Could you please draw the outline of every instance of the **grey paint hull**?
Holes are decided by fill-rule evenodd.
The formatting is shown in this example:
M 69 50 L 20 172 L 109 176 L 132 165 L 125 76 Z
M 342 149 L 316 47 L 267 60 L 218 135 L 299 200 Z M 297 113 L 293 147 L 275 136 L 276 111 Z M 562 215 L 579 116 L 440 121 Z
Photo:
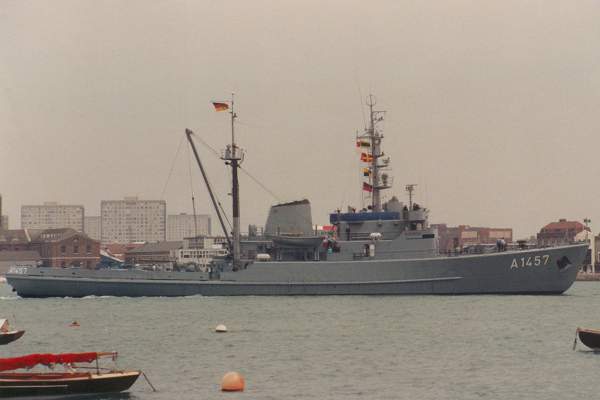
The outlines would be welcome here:
M 423 259 L 347 261 L 333 262 L 256 262 L 243 271 L 221 273 L 221 280 L 211 280 L 203 273 L 170 272 L 95 271 L 72 269 L 49 269 L 39 268 L 22 270 L 7 274 L 7 281 L 21 297 L 81 297 L 93 295 L 98 296 L 184 296 L 197 295 L 214 296 L 257 295 L 408 295 L 443 294 L 559 294 L 567 290 L 573 283 L 587 251 L 587 244 L 558 247 L 521 251 L 451 257 L 440 257 Z

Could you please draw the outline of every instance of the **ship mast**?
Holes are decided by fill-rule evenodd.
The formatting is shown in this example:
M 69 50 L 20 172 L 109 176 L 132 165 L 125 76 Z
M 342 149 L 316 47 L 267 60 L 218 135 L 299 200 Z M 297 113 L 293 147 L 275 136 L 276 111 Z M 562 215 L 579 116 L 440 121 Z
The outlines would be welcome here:
M 198 165 L 201 172 L 210 196 L 212 202 L 228 244 L 229 250 L 233 247 L 226 227 L 223 218 L 219 209 L 218 204 L 207 176 L 200 159 L 194 143 L 192 139 L 193 132 L 187 128 L 185 132 L 194 155 Z M 195 215 L 195 206 L 194 208 L 194 217 Z
M 372 201 L 371 208 L 373 212 L 378 212 L 382 211 L 381 195 L 379 191 L 389 188 L 386 174 L 382 174 L 382 169 L 387 166 L 387 162 L 380 164 L 380 158 L 385 155 L 381 150 L 381 142 L 384 136 L 377 128 L 377 123 L 383 120 L 385 111 L 380 111 L 373 109 L 376 104 L 376 99 L 373 95 L 369 95 L 365 104 L 369 107 L 369 126 L 363 136 L 369 139 L 370 143 L 371 151 L 370 172 L 372 185 Z
M 244 155 L 243 149 L 239 148 L 235 142 L 235 122 L 237 115 L 234 110 L 234 95 L 232 92 L 230 113 L 231 117 L 231 144 L 226 146 L 221 158 L 226 164 L 231 166 L 232 170 L 232 204 L 233 230 L 232 234 L 233 238 L 233 270 L 239 269 L 241 265 L 240 260 L 240 216 L 239 193 L 238 168 L 243 161 Z

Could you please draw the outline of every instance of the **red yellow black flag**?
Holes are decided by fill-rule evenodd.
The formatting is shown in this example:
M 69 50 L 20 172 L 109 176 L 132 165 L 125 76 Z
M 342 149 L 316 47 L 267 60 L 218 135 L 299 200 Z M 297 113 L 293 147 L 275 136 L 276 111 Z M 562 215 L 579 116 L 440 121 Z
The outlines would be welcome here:
M 361 161 L 366 162 L 372 162 L 373 160 L 373 156 L 371 154 L 365 153 L 361 153 Z

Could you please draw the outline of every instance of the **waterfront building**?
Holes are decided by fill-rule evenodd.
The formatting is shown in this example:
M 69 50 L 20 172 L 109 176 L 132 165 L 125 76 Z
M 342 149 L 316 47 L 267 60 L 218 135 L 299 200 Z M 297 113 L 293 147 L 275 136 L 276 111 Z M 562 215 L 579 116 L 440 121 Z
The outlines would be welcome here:
M 125 255 L 125 264 L 135 265 L 137 264 L 145 266 L 158 266 L 165 269 L 171 270 L 176 260 L 177 251 L 182 247 L 182 241 L 161 241 L 163 242 L 147 243 L 140 247 L 135 248 L 126 252 Z
M 130 243 L 126 244 L 118 243 L 114 243 L 102 244 L 101 249 L 103 250 L 112 256 L 124 262 L 125 258 L 125 254 L 129 251 L 142 246 L 146 243 L 143 242 L 138 242 L 134 243 Z
M 512 228 L 472 227 L 468 225 L 459 225 L 455 227 L 450 227 L 445 224 L 432 224 L 431 227 L 438 230 L 439 247 L 441 251 L 454 251 L 458 248 L 461 249 L 467 246 L 481 244 L 495 244 L 499 239 L 503 239 L 507 243 L 513 242 L 513 232 Z
M 36 239 L 43 230 L 19 229 L 13 230 L 0 230 L 0 251 L 22 251 L 29 250 L 29 247 L 32 240 Z
M 77 266 L 89 268 L 94 268 L 99 260 L 99 242 L 91 239 L 86 235 L 71 228 L 38 230 L 32 229 L 0 230 L 0 252 L 20 253 L 35 251 L 39 256 L 35 261 L 46 267 L 58 267 Z
M 590 230 L 583 223 L 576 221 L 569 221 L 560 218 L 558 222 L 552 222 L 544 226 L 537 235 L 538 244 L 545 246 L 551 246 L 571 243 L 576 241 L 576 236 L 585 230 Z
M 100 260 L 100 242 L 90 238 L 85 234 L 70 228 L 61 228 L 59 229 L 48 229 L 41 232 L 38 237 L 30 242 L 29 249 L 38 251 L 40 255 L 42 265 L 46 267 L 74 267 L 95 268 Z
M 21 229 L 46 229 L 69 228 L 73 229 L 78 232 L 84 232 L 84 207 L 81 205 L 62 205 L 55 202 L 46 202 L 42 205 L 23 205 L 21 208 Z
M 167 216 L 167 224 L 166 241 L 180 241 L 187 237 L 190 237 L 200 235 L 211 235 L 211 220 L 210 215 L 203 214 L 194 216 L 184 213 Z
M 101 201 L 101 242 L 106 243 L 158 242 L 166 239 L 166 202 L 163 200 L 140 200 L 136 197 L 125 197 L 124 200 L 105 200 Z
M 216 257 L 223 257 L 227 255 L 228 251 L 225 246 L 227 242 L 224 237 L 197 236 L 183 239 L 183 246 L 175 251 L 175 261 L 178 266 L 186 268 L 190 268 L 205 271 L 212 260 Z
M 86 234 L 91 238 L 95 240 L 101 240 L 101 220 L 100 216 L 84 216 L 84 230 Z

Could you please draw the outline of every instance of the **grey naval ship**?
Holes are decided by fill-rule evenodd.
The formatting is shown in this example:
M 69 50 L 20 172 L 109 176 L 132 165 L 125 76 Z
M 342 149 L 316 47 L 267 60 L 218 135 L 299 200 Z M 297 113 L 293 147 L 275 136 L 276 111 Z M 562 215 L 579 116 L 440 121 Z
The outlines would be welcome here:
M 428 224 L 429 210 L 412 202 L 412 185 L 407 185 L 410 201 L 405 205 L 395 197 L 383 202 L 382 191 L 390 189 L 392 181 L 389 175 L 390 160 L 382 151 L 383 134 L 379 124 L 385 112 L 374 110 L 374 98 L 370 95 L 367 104 L 370 110 L 368 127 L 356 137 L 363 164 L 360 173 L 366 180 L 362 185 L 370 204 L 361 210 L 336 211 L 330 215 L 330 222 L 335 228 L 335 235 L 324 237 L 314 233 L 309 200 L 302 200 L 271 206 L 263 234 L 249 228 L 248 235 L 241 236 L 238 173 L 245 152 L 235 143 L 234 128 L 237 116 L 233 109 L 233 100 L 217 105 L 230 113 L 232 140 L 220 156 L 232 170 L 233 224 L 231 234 L 226 227 L 194 144 L 191 131 L 186 130 L 186 135 L 204 179 L 227 241 L 228 255 L 221 259 L 214 259 L 207 268 L 190 272 L 184 271 L 129 269 L 103 269 L 28 267 L 13 268 L 6 276 L 7 281 L 21 297 L 148 296 L 185 296 L 194 295 L 217 296 L 250 295 L 394 295 L 525 294 L 561 294 L 572 285 L 588 248 L 587 243 L 541 248 L 509 247 L 501 240 L 493 248 L 478 246 L 446 254 L 439 250 L 437 231 Z

